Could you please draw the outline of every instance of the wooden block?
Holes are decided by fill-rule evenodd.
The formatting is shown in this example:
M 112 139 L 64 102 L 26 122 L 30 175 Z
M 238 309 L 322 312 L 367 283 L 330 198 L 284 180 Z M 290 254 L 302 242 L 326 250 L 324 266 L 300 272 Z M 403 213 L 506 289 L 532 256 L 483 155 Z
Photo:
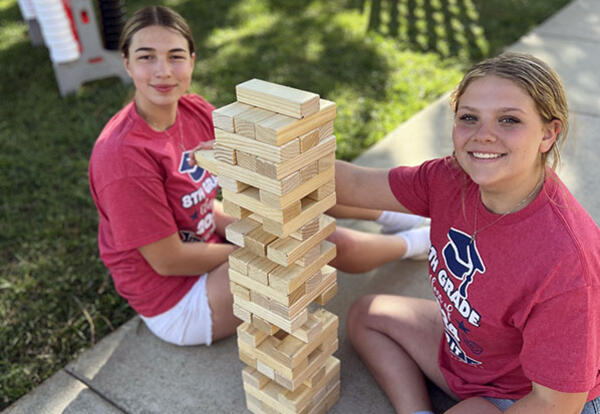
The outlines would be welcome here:
M 332 136 L 315 146 L 307 150 L 294 158 L 278 163 L 274 163 L 269 161 L 265 161 L 261 168 L 267 177 L 279 180 L 282 180 L 286 177 L 296 172 L 329 154 L 335 151 L 336 145 L 335 137 Z M 241 164 L 241 162 L 238 155 L 238 164 Z
M 249 367 L 245 367 L 242 371 L 242 377 L 243 383 L 249 384 L 255 388 L 261 389 L 270 382 L 269 378 L 265 376 L 258 372 L 255 368 Z
M 260 317 L 254 314 L 252 317 L 252 326 L 267 335 L 272 335 L 279 331 L 279 328 Z
M 240 193 L 231 192 L 228 190 L 223 189 L 223 197 L 240 206 L 261 216 L 280 223 L 284 223 L 289 221 L 301 213 L 302 205 L 300 199 L 282 208 L 275 207 L 263 203 L 260 199 L 260 190 L 253 187 L 250 187 Z
M 248 410 L 255 414 L 264 414 L 262 401 L 250 394 L 246 393 L 246 406 Z
M 327 288 L 327 290 L 320 295 L 319 295 L 315 301 L 319 304 L 323 306 L 336 295 L 338 290 L 338 286 L 336 282 L 335 284 Z
M 266 257 L 267 246 L 277 238 L 276 236 L 271 233 L 265 231 L 261 228 L 257 228 L 245 234 L 244 239 L 244 247 L 246 247 L 252 252 L 257 255 L 262 257 Z
M 320 381 L 325 377 L 326 367 L 324 366 L 319 369 L 319 370 L 306 380 L 305 379 L 304 384 L 308 387 L 312 388 Z
M 237 163 L 236 155 L 236 151 L 230 148 L 222 146 L 218 144 L 215 144 L 214 147 L 215 158 L 220 161 L 225 162 L 231 165 L 236 165 Z
M 198 151 L 194 154 L 197 164 L 218 176 L 224 176 L 270 192 L 280 196 L 290 193 L 300 185 L 300 177 L 299 173 L 292 174 L 281 180 L 275 180 L 261 175 L 255 172 L 241 167 L 237 165 L 230 165 L 214 158 L 214 150 L 203 150 Z
M 333 195 L 335 199 L 335 185 L 334 181 L 330 181 L 314 191 L 307 196 L 307 198 L 316 201 L 324 200 Z
M 259 189 L 261 203 L 280 209 L 284 208 L 312 193 L 328 182 L 334 180 L 334 176 L 335 170 L 332 168 L 323 172 L 304 183 L 302 183 L 297 187 L 288 193 L 284 195 L 274 193 L 263 188 Z
M 255 400 L 261 401 L 263 407 L 267 406 L 277 410 L 278 413 L 289 414 L 295 414 L 299 413 L 306 414 L 319 408 L 325 402 L 330 401 L 330 396 L 335 394 L 339 395 L 340 361 L 336 358 L 330 355 L 322 365 L 325 369 L 325 373 L 319 380 L 315 382 L 313 387 L 309 387 L 302 385 L 293 391 L 288 390 L 272 381 L 270 381 L 261 389 L 254 386 L 255 381 L 244 381 L 244 389 L 247 395 L 252 395 Z M 325 389 L 325 395 L 318 390 Z M 332 404 L 327 407 L 331 408 Z M 322 398 L 314 398 L 318 396 Z
M 300 169 L 300 178 L 302 183 L 309 181 L 309 180 L 318 175 L 319 172 L 318 167 L 318 163 L 319 162 L 315 161 L 310 164 Z
M 281 238 L 270 243 L 266 250 L 267 257 L 272 261 L 286 267 L 300 259 L 313 248 L 319 246 L 321 242 L 335 231 L 336 224 L 335 219 L 326 215 L 322 215 L 318 217 L 319 219 L 319 230 L 310 237 L 303 241 L 300 241 L 291 237 Z M 316 251 L 314 259 L 319 256 L 319 251 Z
M 257 141 L 243 136 L 215 128 L 215 138 L 217 143 L 223 146 L 253 154 L 262 159 L 277 163 L 294 158 L 300 154 L 300 142 L 299 138 L 294 139 L 281 146 L 277 146 Z
M 232 282 L 230 282 L 230 289 L 233 295 L 241 297 L 243 299 L 247 300 L 251 300 L 251 297 L 250 290 L 236 283 Z
M 257 358 L 257 362 L 256 367 L 257 371 L 271 379 L 275 379 L 275 371 L 270 367 L 259 360 Z
M 233 117 L 253 108 L 251 106 L 243 103 L 238 102 L 234 102 L 217 109 L 212 112 L 213 123 L 216 128 L 219 128 L 227 131 L 234 132 L 234 126 Z
M 306 291 L 310 293 L 311 292 L 313 291 L 322 283 L 323 277 L 321 270 L 319 270 L 312 276 L 306 281 L 305 286 Z
M 230 200 L 224 199 L 222 202 L 223 212 L 233 217 L 241 220 L 242 219 L 249 216 L 252 212 L 236 204 Z
M 311 277 L 315 272 L 323 267 L 335 257 L 336 251 L 335 245 L 327 240 L 320 243 L 321 255 L 312 263 L 308 267 L 303 267 L 293 264 L 287 267 L 281 266 L 270 272 L 269 277 L 269 286 L 273 289 L 285 294 L 289 294 L 305 283 L 307 279 Z
M 332 120 L 324 123 L 325 124 L 320 125 L 318 129 L 319 139 L 320 140 L 324 139 L 334 134 L 334 121 Z
M 258 258 L 258 256 L 253 253 L 248 249 L 244 248 L 234 250 L 229 256 L 228 259 L 230 269 L 233 269 L 238 272 L 244 275 L 248 275 L 248 266 L 250 262 Z
M 305 152 L 310 149 L 316 146 L 319 142 L 319 128 L 316 128 L 304 134 L 299 136 L 300 144 L 300 151 Z
M 273 320 L 269 319 L 268 315 L 274 315 L 288 321 L 294 320 L 299 315 L 306 311 L 307 306 L 336 283 L 337 273 L 335 269 L 329 266 L 323 266 L 323 277 L 319 284 L 310 292 L 306 291 L 305 285 L 299 287 L 288 296 L 283 295 L 282 293 L 270 287 L 255 281 L 232 270 L 231 269 L 229 274 L 232 281 L 242 286 L 251 290 L 251 299 L 255 299 L 254 292 L 264 296 L 270 300 L 270 304 L 265 304 L 265 301 L 257 302 L 246 300 L 238 296 L 234 296 L 235 303 L 239 303 L 243 308 L 254 314 L 253 317 L 258 313 L 257 308 L 268 312 L 266 316 L 262 316 L 259 312 L 259 316 L 280 327 L 289 333 L 293 333 Z M 276 302 L 283 306 L 277 306 L 275 302 Z M 257 294 L 256 297 L 261 298 Z M 250 304 L 253 306 L 246 306 Z
M 319 95 L 313 93 L 290 87 L 273 83 L 258 79 L 251 79 L 236 86 L 236 95 L 238 101 L 297 118 L 303 118 L 319 111 Z
M 249 301 L 246 301 L 240 298 L 234 297 L 235 304 L 251 313 L 253 317 L 257 316 L 293 335 L 294 330 L 299 328 L 306 322 L 308 315 L 307 309 L 304 309 L 293 318 L 290 319 L 282 317 L 274 313 L 268 309 L 263 308 Z
M 240 319 L 245 322 L 250 323 L 252 322 L 252 314 L 248 310 L 244 309 L 241 307 L 234 304 L 233 307 L 233 314 Z
M 234 123 L 234 129 L 235 133 L 250 138 L 255 139 L 255 123 L 260 121 L 273 115 L 274 113 L 265 109 L 254 107 L 249 110 L 242 112 L 238 114 L 233 117 Z
M 323 328 L 323 317 L 322 312 L 328 312 L 324 309 L 320 309 L 315 312 L 309 315 L 306 322 L 298 329 L 294 333 L 294 337 L 295 337 L 306 343 L 313 342 L 318 335 L 322 332 Z
M 216 159 L 214 150 L 199 150 L 194 153 L 194 157 L 198 166 L 218 176 L 223 164 L 227 165 Z
M 233 179 L 227 177 L 219 176 L 218 179 L 219 186 L 223 189 L 227 189 L 229 191 L 237 193 L 240 192 L 249 187 L 249 185 Z
M 311 249 L 305 254 L 297 260 L 296 261 L 295 263 L 300 266 L 305 267 L 311 264 L 320 254 L 320 246 L 317 245 Z
M 303 241 L 307 239 L 319 231 L 320 217 L 316 217 L 316 218 L 310 221 L 306 224 L 302 226 L 299 230 L 291 234 L 290 237 L 292 237 L 299 241 Z
M 270 301 L 268 297 L 256 292 L 257 291 L 251 291 L 250 295 L 250 299 L 246 298 L 243 299 L 249 300 L 258 305 L 267 309 L 271 308 L 270 307 Z
M 267 334 L 258 329 L 250 323 L 245 322 L 237 326 L 237 331 L 238 339 L 244 342 L 253 348 L 258 347 L 268 336 Z
M 335 152 L 326 155 L 322 157 L 318 160 L 318 172 L 322 172 L 330 168 L 335 166 L 336 157 L 335 156 Z
M 262 224 L 248 217 L 246 217 L 227 226 L 225 230 L 226 235 L 226 239 L 230 242 L 240 247 L 244 247 L 244 241 L 245 235 L 255 229 L 259 228 Z
M 320 108 L 318 112 L 300 120 L 280 115 L 262 120 L 256 124 L 256 140 L 277 146 L 280 146 L 318 127 L 324 123 L 333 120 L 336 115 L 336 106 L 334 102 L 321 99 L 319 102 Z
M 295 232 L 303 225 L 331 208 L 335 205 L 336 201 L 335 192 L 321 200 L 317 201 L 307 198 L 301 200 L 302 205 L 302 209 L 301 213 L 285 223 L 281 223 L 265 218 L 263 220 L 263 228 L 264 230 L 281 238 L 287 238 L 291 233 Z
M 248 264 L 248 277 L 249 277 L 263 284 L 264 285 L 268 285 L 268 277 L 269 273 L 277 267 L 277 264 L 264 257 L 258 257 Z
M 235 150 L 236 155 L 237 159 L 237 165 L 248 170 L 256 172 L 257 170 L 257 165 L 256 156 L 239 150 Z
M 257 359 L 252 355 L 252 354 L 244 352 L 241 350 L 239 350 L 239 356 L 240 360 L 250 367 L 256 368 Z

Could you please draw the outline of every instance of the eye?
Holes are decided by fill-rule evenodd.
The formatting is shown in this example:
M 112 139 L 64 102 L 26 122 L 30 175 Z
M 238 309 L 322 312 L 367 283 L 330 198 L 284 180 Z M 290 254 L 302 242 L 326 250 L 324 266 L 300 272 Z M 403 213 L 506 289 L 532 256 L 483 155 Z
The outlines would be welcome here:
M 186 56 L 184 55 L 172 55 L 169 57 L 173 60 L 185 60 L 186 58 Z
M 518 118 L 510 116 L 506 116 L 508 117 L 503 117 L 498 121 L 502 124 L 510 125 L 515 124 L 517 124 L 521 122 Z
M 467 122 L 473 122 L 477 121 L 477 117 L 469 113 L 466 113 L 459 116 L 459 120 Z
M 136 58 L 139 60 L 148 60 L 152 59 L 152 56 L 150 55 L 141 55 Z

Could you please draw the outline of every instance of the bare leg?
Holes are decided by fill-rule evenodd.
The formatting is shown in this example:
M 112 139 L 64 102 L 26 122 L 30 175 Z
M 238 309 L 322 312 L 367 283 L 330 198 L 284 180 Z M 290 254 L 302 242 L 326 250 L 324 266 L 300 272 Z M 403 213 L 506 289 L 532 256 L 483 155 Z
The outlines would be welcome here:
M 224 263 L 208 273 L 207 282 L 207 292 L 209 304 L 212 314 L 212 336 L 214 341 L 227 337 L 233 334 L 236 328 L 241 322 L 238 318 L 233 315 L 233 298 L 230 289 L 228 274 L 228 263 Z
M 388 295 L 372 295 L 359 298 L 351 307 L 348 316 L 347 326 L 350 339 L 355 349 L 387 396 L 398 413 L 411 413 L 422 410 L 432 410 L 425 382 L 425 376 L 451 396 L 457 399 L 450 391 L 437 365 L 437 356 L 439 344 L 443 333 L 443 325 L 438 307 L 433 301 L 422 299 Z
M 349 273 L 361 273 L 365 272 L 392 261 L 402 258 L 406 252 L 406 243 L 403 238 L 396 236 L 361 232 L 342 227 L 338 227 L 328 240 L 336 244 L 337 252 L 337 256 L 330 264 L 340 270 Z

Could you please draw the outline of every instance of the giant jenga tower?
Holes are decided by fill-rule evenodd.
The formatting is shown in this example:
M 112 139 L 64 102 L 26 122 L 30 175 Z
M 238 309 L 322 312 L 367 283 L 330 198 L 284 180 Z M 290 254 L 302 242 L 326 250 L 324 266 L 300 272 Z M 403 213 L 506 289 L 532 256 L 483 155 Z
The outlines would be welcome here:
M 241 247 L 229 256 L 229 273 L 234 302 L 234 314 L 244 321 L 237 329 L 240 360 L 248 365 L 242 372 L 248 410 L 257 413 L 326 413 L 339 398 L 339 385 L 340 361 L 331 355 L 337 350 L 338 317 L 313 303 L 324 304 L 337 293 L 336 270 L 326 264 L 335 257 L 335 245 L 325 240 L 335 229 L 335 220 L 323 213 L 335 204 L 334 170 L 335 158 L 335 139 L 332 128 L 337 108 L 333 102 L 321 99 L 316 94 L 255 79 L 236 85 L 237 101 L 214 111 L 213 116 L 216 140 L 214 151 L 200 151 L 195 155 L 199 165 L 219 176 L 225 212 L 239 219 L 225 229 L 227 240 Z

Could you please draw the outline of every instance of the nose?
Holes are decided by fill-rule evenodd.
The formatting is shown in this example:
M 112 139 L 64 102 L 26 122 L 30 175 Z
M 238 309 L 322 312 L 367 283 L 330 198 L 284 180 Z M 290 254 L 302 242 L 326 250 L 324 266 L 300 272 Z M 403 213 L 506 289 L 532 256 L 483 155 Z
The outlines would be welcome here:
M 156 60 L 156 64 L 154 68 L 154 75 L 157 77 L 162 78 L 169 77 L 171 74 L 171 68 L 169 63 L 167 59 L 160 58 Z
M 478 127 L 473 136 L 474 139 L 483 142 L 492 142 L 496 141 L 496 136 L 493 123 L 489 122 L 481 122 Z

